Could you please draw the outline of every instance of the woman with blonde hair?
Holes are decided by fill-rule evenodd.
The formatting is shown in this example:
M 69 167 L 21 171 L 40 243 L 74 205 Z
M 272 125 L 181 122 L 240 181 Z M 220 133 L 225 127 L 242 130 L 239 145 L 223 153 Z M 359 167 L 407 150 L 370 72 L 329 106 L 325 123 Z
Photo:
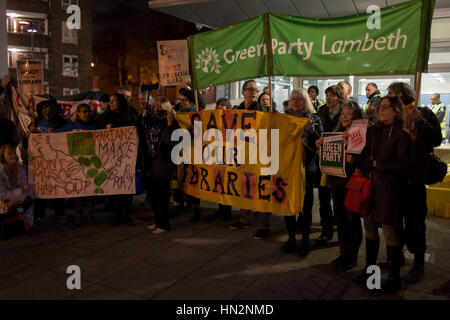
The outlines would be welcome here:
M 304 157 L 305 175 L 306 184 L 303 208 L 303 212 L 299 213 L 297 224 L 294 216 L 284 216 L 286 226 L 288 231 L 289 239 L 283 247 L 283 250 L 288 253 L 295 251 L 296 247 L 296 224 L 302 228 L 302 242 L 299 253 L 303 257 L 309 253 L 309 238 L 312 219 L 312 211 L 314 196 L 313 191 L 315 178 L 318 172 L 317 167 L 315 141 L 320 138 L 323 129 L 319 117 L 315 115 L 313 106 L 307 94 L 306 90 L 302 89 L 297 89 L 292 91 L 289 102 L 289 108 L 286 112 L 287 115 L 298 117 L 304 117 L 313 120 L 307 124 L 304 129 L 301 140 L 305 147 L 306 157 Z
M 170 102 L 166 97 L 158 96 L 154 102 L 152 112 L 144 111 L 140 126 L 141 140 L 141 145 L 144 155 L 144 171 L 147 181 L 147 185 L 150 189 L 150 200 L 155 216 L 155 223 L 147 227 L 155 234 L 160 234 L 170 230 L 169 216 L 168 212 L 170 201 L 170 180 L 172 176 L 173 166 L 171 159 L 171 152 L 173 145 L 171 139 L 171 135 L 176 126 L 174 118 L 175 112 Z

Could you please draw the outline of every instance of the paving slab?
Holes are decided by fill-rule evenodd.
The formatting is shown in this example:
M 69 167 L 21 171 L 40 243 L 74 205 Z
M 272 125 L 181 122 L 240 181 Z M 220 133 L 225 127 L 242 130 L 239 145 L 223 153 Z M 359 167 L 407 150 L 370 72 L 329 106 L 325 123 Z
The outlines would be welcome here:
M 224 281 L 196 275 L 191 275 L 179 281 L 153 298 L 156 300 L 231 300 L 245 289 L 245 287 L 234 284 Z
M 100 281 L 102 285 L 139 296 L 145 297 L 149 299 L 176 283 L 182 278 L 186 277 L 187 273 L 177 270 L 165 267 L 154 266 L 147 262 L 142 262 Z

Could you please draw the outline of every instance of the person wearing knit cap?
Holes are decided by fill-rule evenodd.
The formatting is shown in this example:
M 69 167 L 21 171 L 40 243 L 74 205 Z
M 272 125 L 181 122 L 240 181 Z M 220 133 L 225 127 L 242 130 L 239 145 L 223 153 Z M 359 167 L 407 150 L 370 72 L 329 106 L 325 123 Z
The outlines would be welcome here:
M 172 210 L 178 212 L 180 211 L 184 203 L 184 199 L 193 206 L 194 210 L 194 215 L 190 222 L 195 223 L 200 222 L 201 218 L 200 199 L 187 195 L 184 198 L 184 193 L 179 190 L 175 190 L 174 195 L 174 202 L 175 204 Z M 193 91 L 182 87 L 179 91 L 180 94 L 181 108 L 178 112 L 184 113 L 187 112 L 193 112 L 197 111 L 195 104 L 195 95 Z

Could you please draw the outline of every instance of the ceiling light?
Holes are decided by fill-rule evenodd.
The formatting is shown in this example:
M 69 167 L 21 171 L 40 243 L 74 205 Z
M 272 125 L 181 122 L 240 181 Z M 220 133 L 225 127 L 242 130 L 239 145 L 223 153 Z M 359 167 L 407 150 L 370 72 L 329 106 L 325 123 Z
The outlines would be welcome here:
M 6 15 L 13 18 L 20 16 L 20 15 L 14 12 L 10 13 L 7 13 Z

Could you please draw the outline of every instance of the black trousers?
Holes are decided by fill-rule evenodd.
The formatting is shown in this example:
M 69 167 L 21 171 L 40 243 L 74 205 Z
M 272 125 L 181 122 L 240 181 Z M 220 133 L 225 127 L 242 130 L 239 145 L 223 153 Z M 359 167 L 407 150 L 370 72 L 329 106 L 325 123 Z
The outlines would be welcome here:
M 320 217 L 321 221 L 320 222 L 323 230 L 322 232 L 327 235 L 333 235 L 333 223 L 332 218 L 333 214 L 331 206 L 331 198 L 332 198 L 330 189 L 326 187 L 319 187 L 318 191 L 320 207 L 319 206 Z
M 45 212 L 46 204 L 48 203 L 47 199 L 35 199 L 34 202 L 34 217 L 36 218 L 43 217 L 45 216 Z M 60 217 L 65 215 L 65 200 L 67 199 L 61 198 L 57 199 L 53 199 L 55 215 L 55 217 Z
M 306 172 L 305 177 L 306 182 L 305 187 L 305 193 L 303 207 L 303 212 L 298 215 L 297 224 L 295 221 L 295 216 L 286 216 L 284 217 L 289 236 L 289 238 L 295 238 L 296 228 L 296 224 L 302 227 L 302 235 L 304 240 L 308 240 L 309 238 L 312 220 L 312 209 L 314 201 L 314 195 L 313 174 Z
M 346 189 L 336 188 L 332 189 L 333 206 L 334 212 L 337 222 L 338 241 L 340 248 L 340 254 L 349 257 L 357 257 L 362 241 L 362 228 L 360 216 L 347 210 L 344 204 L 345 203 Z
M 427 214 L 426 191 L 425 185 L 412 184 L 408 184 L 406 197 L 404 197 L 404 202 L 402 207 L 405 210 L 403 214 L 405 223 L 404 237 L 409 251 L 416 255 L 424 255 L 426 248 L 426 226 L 425 222 Z
M 156 227 L 161 229 L 170 230 L 170 226 L 169 217 L 168 211 L 170 203 L 170 180 L 163 180 L 151 177 L 150 178 L 150 184 L 152 191 L 150 194 L 150 202 L 154 212 L 155 216 L 155 223 Z
M 116 195 L 112 196 L 112 200 L 114 204 L 114 210 L 117 217 L 122 217 L 123 215 L 128 216 L 131 214 L 133 197 L 135 195 L 129 194 L 125 194 L 127 195 Z

